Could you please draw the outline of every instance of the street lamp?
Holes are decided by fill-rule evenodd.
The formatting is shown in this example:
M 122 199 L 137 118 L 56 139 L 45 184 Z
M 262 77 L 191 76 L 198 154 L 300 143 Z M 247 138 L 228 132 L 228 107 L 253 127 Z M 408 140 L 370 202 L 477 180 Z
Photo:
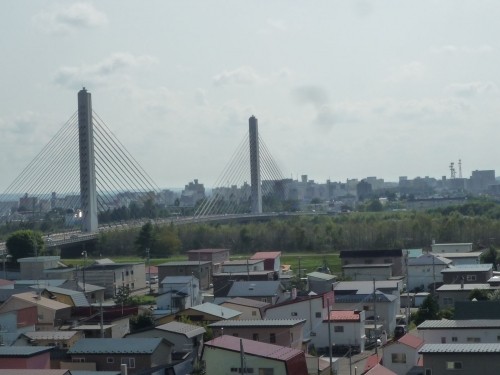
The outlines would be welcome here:
M 148 273 L 149 287 L 149 293 L 151 296 L 152 292 L 152 282 L 151 277 L 150 260 L 150 249 L 148 248 L 146 248 L 147 262 Z
M 81 254 L 82 255 L 84 259 L 83 260 L 83 291 L 85 294 L 86 290 L 85 271 L 86 265 L 87 255 L 87 251 L 83 250 Z

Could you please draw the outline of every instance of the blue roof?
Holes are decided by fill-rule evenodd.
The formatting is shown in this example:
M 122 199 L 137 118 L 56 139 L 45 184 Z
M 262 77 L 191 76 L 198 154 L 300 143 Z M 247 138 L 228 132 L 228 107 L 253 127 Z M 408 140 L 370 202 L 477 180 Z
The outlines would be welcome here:
M 86 338 L 78 341 L 68 350 L 68 354 L 152 354 L 164 340 L 161 338 L 127 338 L 123 339 L 105 338 Z

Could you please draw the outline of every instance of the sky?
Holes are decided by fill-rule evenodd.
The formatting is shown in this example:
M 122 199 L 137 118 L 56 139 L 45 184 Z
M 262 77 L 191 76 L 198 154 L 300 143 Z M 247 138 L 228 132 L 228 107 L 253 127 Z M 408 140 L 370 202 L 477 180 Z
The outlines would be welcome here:
M 496 0 L 316 0 L 264 0 L 148 1 L 112 0 L 90 1 L 19 0 L 0 2 L 1 45 L 0 69 L 0 192 L 6 188 L 77 110 L 77 92 L 84 86 L 92 95 L 93 108 L 159 187 L 182 187 L 194 178 L 212 188 L 248 131 L 248 119 L 252 114 L 258 118 L 260 135 L 286 178 L 306 174 L 317 182 L 336 181 L 373 176 L 396 182 L 399 177 L 450 176 L 449 163 L 461 160 L 463 177 L 469 177 L 473 170 L 499 169 L 500 151 L 498 144 L 500 109 L 500 2 Z

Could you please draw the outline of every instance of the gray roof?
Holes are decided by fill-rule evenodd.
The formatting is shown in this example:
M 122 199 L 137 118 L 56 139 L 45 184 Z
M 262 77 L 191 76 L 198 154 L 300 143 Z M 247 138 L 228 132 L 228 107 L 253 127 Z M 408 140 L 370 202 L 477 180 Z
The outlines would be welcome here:
M 354 268 L 352 269 L 359 268 L 391 268 L 393 264 L 392 263 L 374 264 L 354 263 L 352 264 L 350 264 L 342 266 L 342 268 L 348 268 L 346 269 Z
M 206 332 L 205 328 L 191 324 L 187 324 L 175 321 L 173 321 L 156 327 L 154 328 L 158 330 L 165 331 L 174 333 L 181 334 L 189 338 L 204 334 Z
M 500 328 L 500 319 L 481 319 L 459 320 L 448 320 L 444 319 L 442 320 L 427 320 L 420 324 L 416 329 L 462 329 L 485 328 Z
M 235 281 L 231 287 L 227 295 L 229 297 L 271 297 L 275 295 L 279 290 L 283 288 L 280 281 Z
M 162 338 L 127 338 L 123 339 L 105 338 L 86 338 L 78 341 L 68 350 L 68 354 L 151 354 L 159 347 L 163 340 Z
M 209 261 L 171 261 L 173 262 L 168 262 L 157 265 L 157 267 L 162 267 L 181 266 L 194 266 L 210 264 L 212 263 Z
M 215 316 L 225 319 L 230 319 L 238 316 L 242 314 L 240 311 L 238 311 L 211 303 L 207 302 L 200 305 L 190 307 L 190 309 Z
M 334 275 L 329 274 L 321 272 L 314 271 L 314 272 L 307 273 L 307 277 L 310 278 L 314 278 L 328 281 L 336 279 L 336 276 Z
M 251 307 L 258 308 L 263 308 L 269 305 L 269 303 L 252 299 L 240 297 L 235 297 L 233 298 L 224 300 L 224 303 L 228 303 L 236 305 Z
M 344 281 L 336 283 L 332 286 L 335 291 L 357 291 L 356 294 L 366 294 L 373 293 L 373 289 L 374 285 L 373 281 Z M 375 288 L 379 290 L 393 290 L 397 289 L 401 284 L 401 280 L 386 280 L 382 281 L 375 281 Z
M 51 287 L 49 286 L 44 288 L 49 292 L 70 296 L 73 302 L 74 306 L 78 307 L 89 306 L 91 306 L 90 305 L 83 292 L 57 287 Z
M 236 259 L 238 260 L 233 260 L 225 261 L 221 264 L 224 266 L 229 265 L 253 265 L 264 262 L 264 259 Z
M 0 346 L 0 357 L 29 357 L 49 351 L 53 349 L 53 347 L 47 346 Z
M 369 302 L 373 302 L 373 293 L 368 294 L 346 294 L 348 295 L 336 294 L 334 295 L 335 303 L 348 303 Z M 398 298 L 398 297 L 391 294 L 385 294 L 377 290 L 376 295 L 376 302 L 392 302 Z
M 306 322 L 306 319 L 268 319 L 264 320 L 228 320 L 216 322 L 209 325 L 211 327 L 292 327 Z
M 444 257 L 443 257 L 441 253 L 439 256 L 435 255 L 428 254 L 424 254 L 416 258 L 409 258 L 408 262 L 408 266 L 424 266 L 431 265 L 438 266 L 447 265 L 453 262 L 451 260 Z
M 474 252 L 467 252 L 453 253 L 455 252 L 445 253 L 436 253 L 436 255 L 439 254 L 440 257 L 449 258 L 449 259 L 456 258 L 476 258 L 480 257 L 483 252 L 481 251 L 478 251 Z
M 490 284 L 469 284 L 465 283 L 463 286 L 460 284 L 445 284 L 439 287 L 439 288 L 435 290 L 439 292 L 446 291 L 461 291 L 459 290 L 470 291 L 476 289 L 497 289 L 495 288 L 490 286 Z
M 419 353 L 484 353 L 500 353 L 500 343 L 471 343 L 469 344 L 425 344 L 419 351 Z
M 37 340 L 52 340 L 50 339 L 59 340 L 66 340 L 71 339 L 74 335 L 78 333 L 77 331 L 37 331 L 33 332 L 27 332 L 23 334 L 30 339 Z
M 194 280 L 198 280 L 196 277 L 192 276 L 167 276 L 162 280 L 161 280 L 160 284 L 186 284 L 190 283 Z
M 488 271 L 492 270 L 493 265 L 491 264 L 475 264 L 471 265 L 460 265 L 454 266 L 441 270 L 441 273 L 448 273 L 467 272 L 481 272 Z

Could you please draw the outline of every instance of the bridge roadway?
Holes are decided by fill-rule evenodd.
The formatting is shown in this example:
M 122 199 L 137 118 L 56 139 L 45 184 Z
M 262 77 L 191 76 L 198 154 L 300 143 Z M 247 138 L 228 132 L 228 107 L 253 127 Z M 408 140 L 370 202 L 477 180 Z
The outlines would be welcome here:
M 272 213 L 252 214 L 232 214 L 218 215 L 199 217 L 181 217 L 158 219 L 152 220 L 153 223 L 160 224 L 184 225 L 198 223 L 207 223 L 214 222 L 223 223 L 233 221 L 239 221 L 243 222 L 250 221 L 267 220 L 279 217 L 287 217 L 303 215 L 318 215 L 318 213 L 306 212 L 281 213 L 271 212 Z M 142 227 L 148 220 L 138 220 L 140 221 L 123 222 L 111 224 L 105 224 L 99 227 L 99 232 L 88 233 L 77 231 L 55 233 L 44 237 L 45 245 L 48 248 L 89 241 L 97 238 L 99 233 L 114 230 L 124 230 L 132 228 Z M 0 242 L 0 256 L 6 255 L 6 247 L 5 242 Z

